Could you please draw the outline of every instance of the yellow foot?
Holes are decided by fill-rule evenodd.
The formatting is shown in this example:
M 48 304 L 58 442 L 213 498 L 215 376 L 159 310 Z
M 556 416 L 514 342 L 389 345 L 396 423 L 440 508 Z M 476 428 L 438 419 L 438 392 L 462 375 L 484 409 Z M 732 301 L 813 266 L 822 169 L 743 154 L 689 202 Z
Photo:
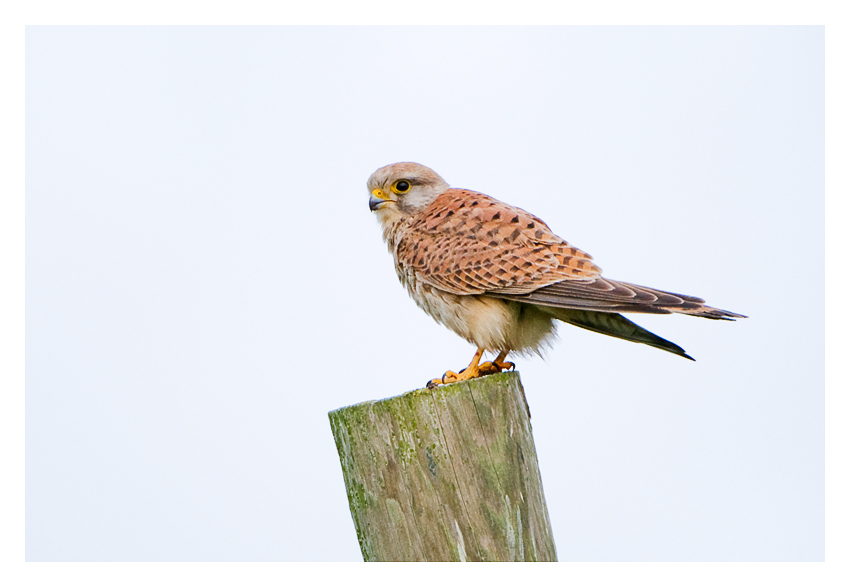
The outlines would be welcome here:
M 454 383 L 488 375 L 515 368 L 514 364 L 503 360 L 507 353 L 501 354 L 492 362 L 486 362 L 480 365 L 478 363 L 484 350 L 479 349 L 469 366 L 458 373 L 452 371 L 448 371 L 440 378 L 433 379 L 427 383 L 427 388 L 432 389 L 443 384 Z
M 491 372 L 481 372 L 479 367 L 477 366 L 473 369 L 467 368 L 458 373 L 452 371 L 448 371 L 440 378 L 435 378 L 428 382 L 427 387 L 432 389 L 440 385 L 445 384 L 454 383 L 471 379 L 485 375 Z
M 480 376 L 498 373 L 507 370 L 512 370 L 515 368 L 515 364 L 511 362 L 501 362 L 497 360 L 490 362 L 486 362 L 480 365 L 479 364 Z
M 460 379 L 461 374 L 452 371 L 448 371 L 440 378 L 436 378 L 429 381 L 426 386 L 427 388 L 431 389 L 435 388 L 440 385 L 457 382 L 464 379 Z M 461 373 L 462 373 L 466 370 L 462 370 Z

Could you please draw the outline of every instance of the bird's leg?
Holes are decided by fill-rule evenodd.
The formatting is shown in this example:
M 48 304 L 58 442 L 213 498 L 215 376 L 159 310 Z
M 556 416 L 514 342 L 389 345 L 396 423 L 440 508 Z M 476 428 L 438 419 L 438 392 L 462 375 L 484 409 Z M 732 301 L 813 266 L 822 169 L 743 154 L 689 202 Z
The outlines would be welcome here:
M 514 363 L 505 361 L 509 351 L 501 351 L 497 357 L 491 363 L 490 361 L 480 364 L 479 362 L 485 350 L 479 348 L 468 366 L 459 373 L 448 371 L 440 378 L 431 380 L 427 385 L 428 388 L 433 388 L 439 385 L 444 384 L 457 382 L 492 374 L 516 368 Z
M 476 352 L 468 366 L 459 373 L 448 371 L 440 378 L 432 379 L 427 385 L 428 388 L 433 388 L 442 384 L 452 383 L 466 380 L 481 376 L 489 373 L 483 373 L 480 371 L 479 362 L 485 350 L 480 348 Z
M 504 350 L 499 353 L 499 355 L 491 362 L 487 362 L 480 365 L 479 368 L 482 374 L 491 374 L 500 372 L 506 370 L 515 369 L 515 363 L 504 361 L 510 351 Z
M 503 349 L 497 357 L 493 362 L 499 367 L 503 370 L 511 370 L 515 369 L 515 365 L 513 362 L 505 361 L 505 359 L 510 351 Z

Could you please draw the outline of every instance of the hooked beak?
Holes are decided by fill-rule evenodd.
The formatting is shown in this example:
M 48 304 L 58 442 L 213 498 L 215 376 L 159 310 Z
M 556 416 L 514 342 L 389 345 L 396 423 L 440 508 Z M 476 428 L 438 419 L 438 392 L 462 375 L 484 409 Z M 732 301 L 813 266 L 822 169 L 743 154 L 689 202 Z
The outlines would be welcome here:
M 369 205 L 370 211 L 374 211 L 380 209 L 384 205 L 391 201 L 387 195 L 380 189 L 374 189 L 371 194 L 369 201 Z

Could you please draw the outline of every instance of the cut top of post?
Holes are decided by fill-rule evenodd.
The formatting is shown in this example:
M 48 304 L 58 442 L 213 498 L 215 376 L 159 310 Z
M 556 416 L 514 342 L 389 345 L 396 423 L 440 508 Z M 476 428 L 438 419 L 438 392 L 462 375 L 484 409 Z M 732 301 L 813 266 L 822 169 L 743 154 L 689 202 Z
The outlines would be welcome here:
M 378 401 L 371 401 L 335 410 L 329 414 L 344 474 L 352 516 L 365 560 L 510 560 L 557 560 L 545 502 L 524 394 L 518 374 L 512 371 L 430 389 L 422 389 Z

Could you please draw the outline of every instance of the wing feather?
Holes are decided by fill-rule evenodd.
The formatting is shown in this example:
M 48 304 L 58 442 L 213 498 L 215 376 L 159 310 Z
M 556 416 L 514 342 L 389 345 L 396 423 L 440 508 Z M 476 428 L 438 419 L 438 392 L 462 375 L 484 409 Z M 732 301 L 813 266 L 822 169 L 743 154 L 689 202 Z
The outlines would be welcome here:
M 396 244 L 396 258 L 400 272 L 414 270 L 418 279 L 443 291 L 459 295 L 482 295 L 548 307 L 614 313 L 627 312 L 660 314 L 681 313 L 715 319 L 731 319 L 745 316 L 705 305 L 704 299 L 603 278 L 599 267 L 592 262 L 592 257 L 554 234 L 540 218 L 481 193 L 460 189 L 449 189 L 438 197 L 423 211 L 411 217 Z
M 459 295 L 472 295 L 496 292 L 507 294 L 526 294 L 547 285 L 563 281 L 592 281 L 601 273 L 592 258 L 554 234 L 542 220 L 527 212 L 480 193 L 462 189 L 450 189 L 437 198 L 427 209 L 413 217 L 405 229 L 396 249 L 397 262 L 416 271 L 418 279 L 442 290 Z

